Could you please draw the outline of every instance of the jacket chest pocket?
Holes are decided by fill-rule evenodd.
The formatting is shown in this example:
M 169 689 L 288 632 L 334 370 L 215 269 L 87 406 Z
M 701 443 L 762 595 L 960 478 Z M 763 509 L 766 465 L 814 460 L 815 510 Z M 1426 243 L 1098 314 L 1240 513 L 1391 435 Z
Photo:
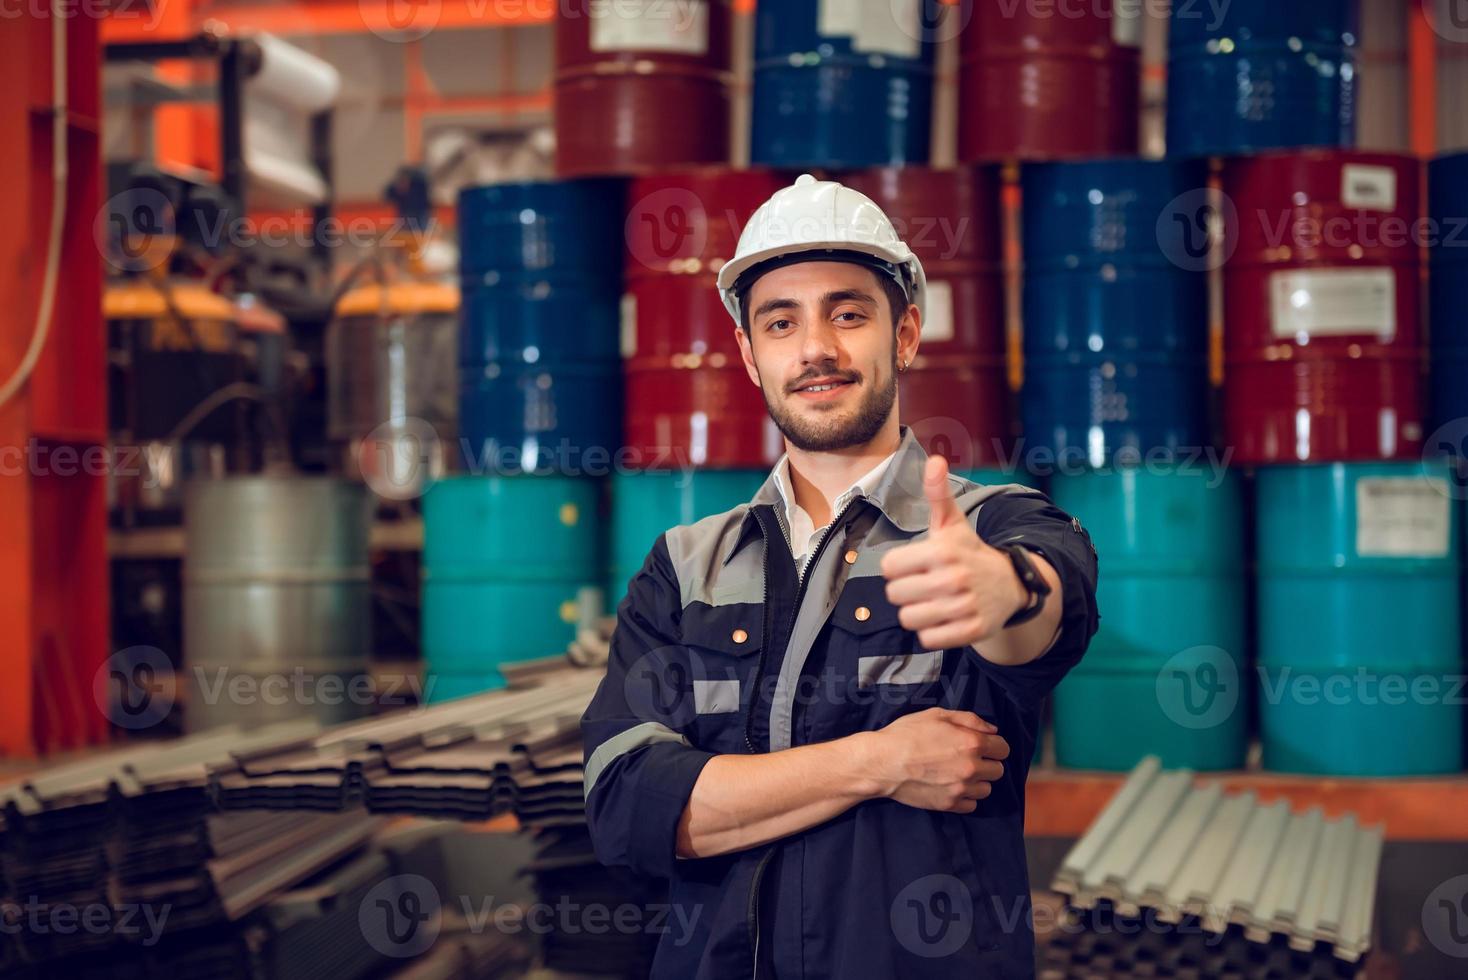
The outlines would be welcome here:
M 941 704 L 946 651 L 924 651 L 915 633 L 901 627 L 898 609 L 886 600 L 884 579 L 874 577 L 851 580 L 832 611 L 827 666 L 849 706 L 842 714 L 853 730 L 869 730 L 881 727 L 904 714 Z
M 683 633 L 689 664 L 685 694 L 696 746 L 712 751 L 730 752 L 743 750 L 743 719 L 750 698 L 755 692 L 754 674 L 761 650 L 762 613 L 758 606 L 749 603 L 705 609 L 694 618 L 685 619 Z

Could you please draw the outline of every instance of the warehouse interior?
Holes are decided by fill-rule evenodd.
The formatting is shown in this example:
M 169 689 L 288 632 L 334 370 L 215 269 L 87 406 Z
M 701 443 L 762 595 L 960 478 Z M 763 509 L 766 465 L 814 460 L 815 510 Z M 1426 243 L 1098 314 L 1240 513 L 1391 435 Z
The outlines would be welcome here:
M 920 346 L 897 380 L 901 425 L 961 478 L 1038 489 L 1088 531 L 1098 559 L 1099 632 L 1046 701 L 1033 757 L 1004 763 L 1020 784 L 1038 978 L 1468 978 L 1468 76 L 1468 3 L 1450 0 L 25 0 L 0 7 L 0 197 L 10 218 L 0 228 L 0 630 L 11 676 L 0 693 L 0 977 L 568 978 L 660 976 L 657 949 L 698 932 L 663 880 L 600 862 L 587 817 L 590 767 L 580 719 L 606 676 L 621 603 L 663 533 L 746 504 L 786 452 L 715 282 L 762 204 L 805 174 L 858 191 L 887 216 L 927 274 Z M 919 976 L 962 976 L 905 909 L 891 894 L 891 945 Z M 982 894 L 956 877 L 963 945 L 1024 925 L 979 910 Z M 692 705 L 713 680 L 655 680 Z M 797 976 L 871 975 L 835 973 L 814 953 Z M 934 915 L 952 912 L 943 891 L 919 896 Z

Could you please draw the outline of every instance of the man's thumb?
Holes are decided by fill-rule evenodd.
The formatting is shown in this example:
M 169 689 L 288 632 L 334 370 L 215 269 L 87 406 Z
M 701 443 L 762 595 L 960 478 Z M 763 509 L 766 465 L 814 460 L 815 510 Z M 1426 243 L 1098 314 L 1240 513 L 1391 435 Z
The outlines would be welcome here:
M 924 476 L 924 490 L 930 509 L 930 531 L 964 522 L 964 518 L 949 488 L 947 459 L 940 455 L 934 455 L 928 459 Z

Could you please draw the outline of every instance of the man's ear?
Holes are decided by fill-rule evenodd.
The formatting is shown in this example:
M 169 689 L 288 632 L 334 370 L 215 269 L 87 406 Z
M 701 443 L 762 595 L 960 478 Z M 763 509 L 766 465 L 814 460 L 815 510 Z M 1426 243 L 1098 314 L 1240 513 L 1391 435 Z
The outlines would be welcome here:
M 897 359 L 899 366 L 911 364 L 917 353 L 921 337 L 921 312 L 915 304 L 910 304 L 898 324 L 896 334 L 896 345 Z
M 752 347 L 752 340 L 749 332 L 739 325 L 735 325 L 734 329 L 742 360 L 749 378 L 756 387 L 761 387 L 759 375 L 753 356 Z

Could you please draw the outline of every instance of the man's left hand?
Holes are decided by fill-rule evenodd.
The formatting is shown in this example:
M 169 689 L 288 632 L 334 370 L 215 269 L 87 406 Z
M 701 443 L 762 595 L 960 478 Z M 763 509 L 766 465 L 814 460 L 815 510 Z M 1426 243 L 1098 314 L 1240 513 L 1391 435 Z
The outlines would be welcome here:
M 930 456 L 924 475 L 924 491 L 932 513 L 927 539 L 895 548 L 884 555 L 881 565 L 888 600 L 899 608 L 899 620 L 905 629 L 916 631 L 921 645 L 930 651 L 976 644 L 1000 634 L 1009 618 L 1032 600 L 1016 573 L 1010 556 L 984 542 L 962 513 L 948 487 L 948 467 L 945 457 Z

